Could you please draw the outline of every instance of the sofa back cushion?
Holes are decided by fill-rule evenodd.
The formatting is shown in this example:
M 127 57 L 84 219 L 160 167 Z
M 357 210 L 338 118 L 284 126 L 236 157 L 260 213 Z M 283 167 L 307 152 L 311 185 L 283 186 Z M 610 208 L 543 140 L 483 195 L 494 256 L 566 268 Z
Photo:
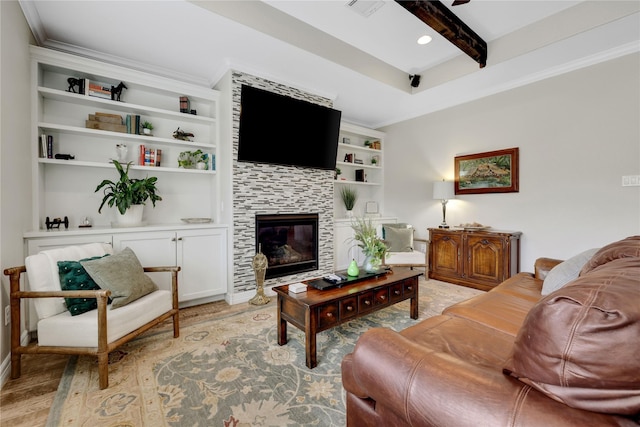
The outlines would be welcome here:
M 29 291 L 60 291 L 61 287 L 59 275 L 58 261 L 78 261 L 82 259 L 104 255 L 113 253 L 111 245 L 100 243 L 93 243 L 84 245 L 71 246 L 43 251 L 36 255 L 29 256 L 25 260 L 25 265 L 27 270 L 28 284 Z M 33 300 L 38 318 L 42 319 L 59 314 L 67 310 L 64 299 L 60 298 L 37 298 Z
M 624 257 L 610 260 L 542 299 L 528 314 L 515 340 L 512 357 L 505 364 L 505 373 L 510 374 L 554 399 L 576 408 L 598 412 L 628 415 L 640 413 L 640 294 L 640 257 Z

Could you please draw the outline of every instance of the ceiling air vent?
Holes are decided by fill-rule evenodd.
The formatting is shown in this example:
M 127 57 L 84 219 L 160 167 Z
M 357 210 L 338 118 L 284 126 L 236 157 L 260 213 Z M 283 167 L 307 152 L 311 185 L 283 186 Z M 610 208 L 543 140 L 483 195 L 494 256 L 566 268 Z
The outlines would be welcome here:
M 375 12 L 381 8 L 385 3 L 384 1 L 366 0 L 351 0 L 345 5 L 350 9 L 362 16 L 367 17 L 371 16 Z

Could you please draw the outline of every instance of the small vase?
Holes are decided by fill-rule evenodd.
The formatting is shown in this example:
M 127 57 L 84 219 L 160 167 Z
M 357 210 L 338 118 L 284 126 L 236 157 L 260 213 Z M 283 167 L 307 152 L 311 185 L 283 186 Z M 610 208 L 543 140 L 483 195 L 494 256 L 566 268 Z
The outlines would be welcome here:
M 381 264 L 382 260 L 379 257 L 367 256 L 364 263 L 364 270 L 369 273 L 376 273 L 379 271 Z
M 359 269 L 355 260 L 353 258 L 347 270 L 347 272 L 348 276 L 355 277 L 357 277 L 359 274 Z
M 352 210 L 346 210 L 346 217 L 349 218 L 353 218 L 354 216 L 354 214 Z

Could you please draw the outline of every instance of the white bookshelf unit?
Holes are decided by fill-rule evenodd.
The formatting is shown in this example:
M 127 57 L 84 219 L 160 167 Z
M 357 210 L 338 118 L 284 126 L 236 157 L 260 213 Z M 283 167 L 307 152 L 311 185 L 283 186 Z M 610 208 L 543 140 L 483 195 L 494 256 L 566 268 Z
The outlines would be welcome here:
M 114 218 L 114 212 L 106 207 L 99 215 L 97 209 L 103 196 L 94 190 L 103 179 L 116 179 L 118 174 L 110 160 L 116 158 L 116 144 L 126 144 L 128 151 L 126 161 L 132 161 L 131 177 L 158 176 L 157 189 L 163 200 L 157 203 L 155 210 L 149 203 L 145 208 L 146 221 L 151 224 L 166 223 L 180 223 L 181 218 L 207 217 L 218 223 L 220 216 L 220 190 L 215 171 L 178 168 L 178 157 L 181 152 L 200 150 L 219 161 L 218 150 L 218 92 L 207 88 L 191 85 L 113 65 L 37 47 L 32 47 L 33 109 L 33 124 L 31 137 L 33 166 L 33 230 L 45 229 L 45 218 L 68 217 L 71 228 L 78 226 L 84 217 L 90 217 L 95 226 L 109 226 Z M 140 122 L 149 121 L 154 125 L 153 136 L 87 128 L 84 124 L 89 115 L 97 112 L 118 115 L 125 121 L 126 115 L 140 115 Z M 115 86 L 123 81 L 127 87 L 122 93 L 120 102 L 88 95 L 88 87 L 83 94 L 69 92 L 67 78 L 83 79 Z M 162 150 L 161 166 L 139 165 L 139 152 L 141 144 L 154 150 Z M 53 139 L 53 154 L 68 154 L 75 157 L 71 161 L 46 157 L 39 140 L 42 134 L 51 135 Z M 187 96 L 196 115 L 180 112 L 180 96 Z M 176 140 L 171 134 L 178 129 L 195 134 L 190 141 Z
M 180 265 L 179 288 L 181 306 L 221 299 L 228 290 L 229 272 L 228 238 L 229 226 L 221 219 L 223 195 L 218 170 L 223 163 L 219 148 L 219 91 L 40 47 L 31 47 L 32 67 L 32 131 L 28 139 L 31 146 L 33 214 L 31 230 L 25 233 L 25 254 L 32 254 L 45 249 L 94 242 L 108 242 L 117 250 L 130 246 L 144 265 Z M 154 207 L 149 201 L 144 208 L 143 224 L 128 229 L 115 225 L 116 209 L 106 206 L 98 213 L 103 194 L 94 190 L 104 179 L 117 180 L 119 175 L 112 161 L 119 157 L 115 147 L 124 143 L 129 151 L 122 163 L 132 162 L 129 174 L 132 178 L 157 177 L 157 192 L 162 198 Z M 140 122 L 149 121 L 154 125 L 152 136 L 86 127 L 89 116 L 98 113 L 121 116 L 124 124 L 128 115 L 140 115 Z M 122 91 L 120 101 L 90 95 L 87 86 L 82 94 L 77 86 L 70 92 L 69 78 L 100 82 L 109 87 L 123 82 L 127 88 Z M 181 152 L 199 150 L 210 155 L 209 168 L 204 170 L 179 168 L 178 159 Z M 162 152 L 160 166 L 140 164 L 140 145 Z M 48 231 L 45 219 L 68 218 L 68 228 L 63 224 Z M 53 151 L 47 154 L 41 143 L 41 134 L 53 136 Z M 193 134 L 189 141 L 174 138 L 173 133 L 178 129 Z M 189 99 L 189 112 L 181 112 L 181 96 Z M 69 154 L 73 159 L 56 159 L 55 154 Z M 82 227 L 85 218 L 89 218 L 92 227 Z M 208 219 L 212 221 L 182 221 L 189 218 Z M 168 283 L 158 283 L 160 287 L 167 287 Z
M 335 181 L 334 190 L 334 215 L 336 219 L 344 218 L 346 213 L 343 202 L 340 197 L 340 191 L 343 186 L 349 186 L 357 191 L 358 197 L 354 210 L 355 216 L 363 216 L 366 211 L 367 202 L 377 202 L 379 214 L 383 213 L 384 156 L 384 133 L 348 123 L 342 121 L 340 130 L 336 166 L 341 172 Z M 380 149 L 373 149 L 366 145 L 367 142 L 378 145 Z

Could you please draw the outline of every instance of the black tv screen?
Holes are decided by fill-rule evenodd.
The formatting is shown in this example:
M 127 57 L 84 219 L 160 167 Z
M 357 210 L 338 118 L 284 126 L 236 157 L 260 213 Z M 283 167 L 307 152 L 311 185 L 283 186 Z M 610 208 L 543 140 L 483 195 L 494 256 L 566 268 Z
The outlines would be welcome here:
M 238 161 L 276 164 L 333 170 L 335 168 L 341 115 L 341 111 L 245 85 L 241 86 L 241 109 L 239 129 Z

